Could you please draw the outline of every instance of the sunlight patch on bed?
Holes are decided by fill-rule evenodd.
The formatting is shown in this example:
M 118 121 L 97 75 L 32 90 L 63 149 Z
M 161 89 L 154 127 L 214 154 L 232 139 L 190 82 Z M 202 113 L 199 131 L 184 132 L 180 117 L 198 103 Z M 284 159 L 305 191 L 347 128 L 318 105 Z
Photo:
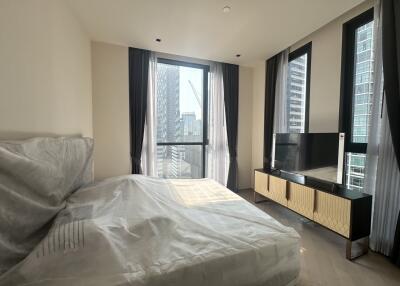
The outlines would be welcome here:
M 200 206 L 209 204 L 226 202 L 233 201 L 237 201 L 241 199 L 241 198 L 221 185 L 213 181 L 207 180 L 199 180 L 194 183 L 193 184 L 193 180 L 169 180 L 172 185 L 171 192 L 174 194 L 178 201 L 187 206 Z

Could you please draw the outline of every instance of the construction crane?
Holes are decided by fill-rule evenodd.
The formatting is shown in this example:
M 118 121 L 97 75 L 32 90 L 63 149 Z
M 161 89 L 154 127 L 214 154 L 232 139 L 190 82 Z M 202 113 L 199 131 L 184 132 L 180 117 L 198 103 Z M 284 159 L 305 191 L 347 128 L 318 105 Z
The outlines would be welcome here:
M 201 100 L 196 89 L 195 88 L 191 80 L 188 80 L 189 83 L 195 96 L 198 103 L 201 108 L 202 105 Z

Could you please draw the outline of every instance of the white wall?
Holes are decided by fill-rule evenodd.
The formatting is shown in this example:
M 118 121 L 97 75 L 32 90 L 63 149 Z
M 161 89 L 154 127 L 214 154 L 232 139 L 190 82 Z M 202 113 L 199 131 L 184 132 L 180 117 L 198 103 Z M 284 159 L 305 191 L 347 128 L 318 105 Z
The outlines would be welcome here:
M 104 43 L 92 42 L 92 66 L 93 88 L 93 125 L 95 145 L 94 154 L 94 167 L 96 179 L 100 179 L 113 176 L 131 174 L 130 153 L 129 120 L 129 93 L 128 70 L 128 48 Z
M 264 129 L 264 110 L 265 88 L 265 63 L 260 61 L 253 69 L 253 85 L 252 108 L 252 161 L 251 165 L 252 171 L 252 186 L 254 186 L 254 169 L 261 168 L 263 167 L 263 151 Z
M 129 174 L 131 170 L 130 159 L 129 134 L 129 113 L 128 106 L 129 102 L 128 63 L 128 48 L 111 44 L 94 42 L 92 46 L 93 101 L 93 120 L 94 138 L 96 143 L 95 150 L 95 177 L 98 179 L 118 175 Z M 238 142 L 238 163 L 239 173 L 238 184 L 239 188 L 247 188 L 251 186 L 251 126 L 252 120 L 251 113 L 252 107 L 251 102 L 253 84 L 252 83 L 252 68 L 240 67 L 239 98 L 239 119 Z M 197 63 L 206 63 L 197 59 Z M 181 56 L 181 60 L 189 60 Z
M 338 132 L 340 92 L 342 33 L 343 24 L 354 17 L 367 10 L 373 6 L 373 1 L 366 1 L 298 42 L 290 47 L 291 52 L 312 40 L 311 78 L 310 87 L 310 111 L 309 132 Z M 252 146 L 252 169 L 261 168 L 263 163 L 263 142 L 265 79 L 265 62 L 261 62 L 253 67 L 253 123 Z M 252 176 L 252 186 L 254 186 L 254 179 Z
M 39 0 L 33 1 L 9 0 L 0 2 L 0 139 L 10 139 L 28 137 L 35 135 L 52 134 L 68 135 L 73 134 L 92 135 L 92 119 L 90 41 L 86 34 L 80 27 L 79 23 L 64 2 L 59 0 Z
M 251 68 L 240 66 L 239 69 L 239 99 L 238 132 L 238 152 L 237 156 L 238 164 L 238 188 L 242 189 L 251 188 L 251 181 L 252 167 L 251 169 L 252 149 L 252 110 L 253 76 L 253 72 Z

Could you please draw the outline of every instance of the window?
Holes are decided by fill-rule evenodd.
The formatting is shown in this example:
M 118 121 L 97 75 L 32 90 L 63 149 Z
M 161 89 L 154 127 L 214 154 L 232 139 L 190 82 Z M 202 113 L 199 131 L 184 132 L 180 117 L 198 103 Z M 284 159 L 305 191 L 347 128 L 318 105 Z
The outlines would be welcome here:
M 373 91 L 373 68 L 374 60 L 373 56 L 374 52 L 373 48 L 373 8 L 344 24 L 343 31 L 342 79 L 341 120 L 341 131 L 346 133 L 345 145 L 346 157 L 346 174 L 345 183 L 348 188 L 362 191 L 364 183 L 366 156 Z
M 303 133 L 308 131 L 308 116 L 310 81 L 311 55 L 311 42 L 289 54 L 288 76 L 287 85 L 287 100 L 288 132 L 293 133 Z
M 157 87 L 156 98 L 157 134 L 157 172 L 159 177 L 170 178 L 200 178 L 205 176 L 205 150 L 207 143 L 207 123 L 208 89 L 208 75 L 209 67 L 207 66 L 159 58 L 157 64 Z

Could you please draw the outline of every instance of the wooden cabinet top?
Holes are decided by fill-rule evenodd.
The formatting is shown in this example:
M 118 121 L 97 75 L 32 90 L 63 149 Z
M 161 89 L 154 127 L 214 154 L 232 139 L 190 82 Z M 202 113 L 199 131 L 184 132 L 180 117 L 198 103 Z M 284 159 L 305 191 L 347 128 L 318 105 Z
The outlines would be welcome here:
M 305 186 L 334 195 L 351 200 L 365 199 L 366 198 L 372 199 L 372 196 L 361 192 L 348 189 L 341 185 L 316 179 L 306 176 L 292 173 L 276 171 L 266 171 L 262 169 L 256 169 L 255 171 L 263 173 L 286 180 L 287 181 L 299 184 Z

